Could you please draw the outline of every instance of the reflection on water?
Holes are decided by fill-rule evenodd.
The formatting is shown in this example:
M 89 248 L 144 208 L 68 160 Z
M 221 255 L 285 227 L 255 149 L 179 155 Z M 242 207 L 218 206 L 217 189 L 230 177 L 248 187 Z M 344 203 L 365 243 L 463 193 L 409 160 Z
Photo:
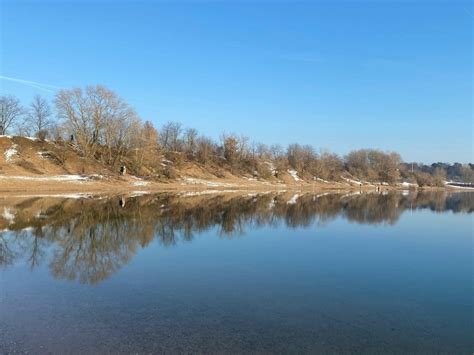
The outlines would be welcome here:
M 53 277 L 93 284 L 105 279 L 131 260 L 140 247 L 145 247 L 156 238 L 162 246 L 171 246 L 183 241 L 192 241 L 195 234 L 217 226 L 219 237 L 231 238 L 263 226 L 275 226 L 282 222 L 289 228 L 305 227 L 324 224 L 341 216 L 350 222 L 375 225 L 379 224 L 394 225 L 406 210 L 427 209 L 438 212 L 470 213 L 474 212 L 474 193 L 427 192 L 423 193 L 402 194 L 394 192 L 386 194 L 366 193 L 353 193 L 295 194 L 281 193 L 205 195 L 195 194 L 165 194 L 95 199 L 23 198 L 0 200 L 0 208 L 3 212 L 0 223 L 0 266 L 12 265 L 18 260 L 26 260 L 32 269 L 42 262 L 47 262 Z M 44 261 L 46 253 L 50 258 Z
M 474 206 L 474 193 L 425 192 L 376 194 L 332 193 L 283 193 L 234 194 L 187 193 L 86 198 L 20 197 L 0 198 L 0 353 L 262 353 L 440 353 L 473 354 L 472 247 L 472 226 Z

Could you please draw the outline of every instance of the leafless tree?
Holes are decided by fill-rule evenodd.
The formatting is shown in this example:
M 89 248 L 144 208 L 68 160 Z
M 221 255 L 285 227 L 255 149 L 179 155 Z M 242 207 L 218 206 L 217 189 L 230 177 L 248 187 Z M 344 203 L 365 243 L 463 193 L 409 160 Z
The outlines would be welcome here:
M 238 158 L 238 153 L 239 143 L 238 138 L 234 135 L 228 135 L 224 133 L 224 134 L 221 135 L 221 139 L 223 148 L 224 159 L 225 158 L 229 164 L 233 165 L 237 162 Z
M 205 137 L 200 136 L 197 140 L 196 155 L 197 160 L 202 163 L 204 164 L 208 162 L 212 157 L 212 156 L 215 152 L 215 145 L 212 140 L 206 137 Z
M 129 105 L 112 91 L 100 85 L 86 87 L 85 91 L 79 88 L 68 90 L 61 90 L 57 95 L 55 101 L 59 117 L 64 119 L 71 132 L 86 156 L 94 156 L 101 145 L 105 147 L 105 161 L 112 165 L 136 144 L 141 123 L 137 114 Z
M 25 130 L 31 130 L 33 134 L 39 138 L 46 138 L 47 135 L 53 124 L 52 118 L 52 112 L 48 101 L 44 98 L 38 95 L 36 95 L 30 105 L 25 120 Z
M 138 140 L 136 144 L 134 158 L 139 170 L 144 164 L 146 162 L 150 165 L 154 165 L 155 160 L 158 148 L 158 132 L 150 121 L 146 121 L 141 128 L 138 136 Z
M 370 181 L 382 182 L 386 182 L 390 183 L 395 181 L 400 177 L 399 172 L 399 167 L 401 162 L 401 158 L 399 154 L 393 152 L 389 153 L 385 153 L 381 151 L 372 149 L 360 149 L 362 150 L 351 151 L 346 157 L 346 166 L 349 172 L 360 179 L 366 179 Z
M 5 135 L 9 129 L 16 123 L 17 123 L 20 117 L 24 114 L 24 110 L 19 101 L 16 97 L 9 95 L 5 96 L 0 96 L 0 135 Z
M 161 127 L 160 136 L 160 143 L 163 149 L 169 151 L 180 151 L 180 136 L 182 132 L 182 124 L 175 122 L 168 122 Z
M 196 154 L 197 142 L 198 134 L 197 130 L 193 128 L 190 128 L 185 130 L 185 150 L 187 154 L 191 157 L 195 155 Z

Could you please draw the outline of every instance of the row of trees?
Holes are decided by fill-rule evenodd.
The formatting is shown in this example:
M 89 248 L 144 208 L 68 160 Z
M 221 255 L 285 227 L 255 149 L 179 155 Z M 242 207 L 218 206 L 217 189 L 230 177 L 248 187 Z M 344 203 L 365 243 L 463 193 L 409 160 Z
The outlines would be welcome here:
M 142 120 L 131 106 L 114 92 L 101 85 L 58 91 L 52 103 L 37 95 L 27 107 L 22 106 L 19 100 L 12 96 L 0 96 L 0 135 L 10 132 L 44 139 L 49 138 L 59 142 L 71 142 L 79 153 L 86 157 L 96 159 L 111 167 L 125 163 L 139 174 L 145 169 L 150 175 L 163 168 L 162 157 L 173 161 L 175 167 L 186 160 L 229 170 L 234 173 L 249 174 L 268 179 L 290 169 L 296 170 L 300 177 L 339 181 L 344 175 L 369 182 L 395 182 L 402 178 L 425 185 L 441 184 L 445 178 L 474 182 L 474 166 L 441 164 L 430 166 L 403 163 L 399 154 L 371 149 L 356 150 L 343 157 L 327 151 L 317 151 L 310 145 L 291 144 L 285 149 L 279 145 L 270 146 L 251 141 L 246 137 L 233 134 L 222 134 L 218 142 L 200 134 L 193 128 L 184 128 L 180 123 L 167 122 L 158 131 L 151 122 Z

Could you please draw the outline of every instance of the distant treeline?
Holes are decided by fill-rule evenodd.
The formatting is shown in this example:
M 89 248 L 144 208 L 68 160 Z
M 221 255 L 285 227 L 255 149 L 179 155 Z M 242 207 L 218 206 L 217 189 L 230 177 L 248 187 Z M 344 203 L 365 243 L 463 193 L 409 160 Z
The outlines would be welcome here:
M 279 145 L 267 145 L 252 141 L 244 136 L 223 133 L 217 142 L 192 128 L 184 128 L 180 123 L 168 122 L 158 129 L 149 121 L 143 121 L 132 107 L 115 93 L 104 86 L 97 85 L 67 90 L 59 90 L 52 103 L 37 95 L 30 104 L 24 107 L 15 96 L 0 96 L 0 136 L 10 133 L 25 136 L 33 136 L 41 140 L 50 139 L 59 144 L 68 144 L 84 157 L 95 159 L 115 170 L 118 165 L 126 165 L 133 173 L 143 176 L 173 178 L 177 176 L 180 166 L 186 162 L 194 162 L 203 166 L 215 175 L 224 177 L 225 170 L 237 175 L 247 175 L 263 179 L 277 179 L 291 169 L 296 171 L 299 177 L 307 180 L 330 181 L 340 181 L 344 179 L 356 179 L 362 183 L 394 183 L 404 181 L 424 186 L 442 186 L 446 179 L 474 183 L 474 165 L 437 163 L 430 165 L 403 162 L 399 154 L 372 149 L 353 150 L 343 157 L 325 150 L 318 150 L 309 145 L 291 144 L 285 148 Z M 172 164 L 162 164 L 171 160 Z

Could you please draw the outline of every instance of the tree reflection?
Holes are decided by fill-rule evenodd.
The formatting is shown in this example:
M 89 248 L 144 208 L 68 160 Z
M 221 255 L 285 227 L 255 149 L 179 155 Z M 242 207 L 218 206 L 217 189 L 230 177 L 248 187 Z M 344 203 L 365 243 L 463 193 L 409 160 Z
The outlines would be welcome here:
M 463 193 L 430 192 L 405 195 L 398 193 L 379 194 L 373 193 L 342 194 L 336 193 L 310 194 L 268 193 L 250 195 L 234 194 L 205 195 L 163 194 L 132 197 L 117 197 L 105 199 L 30 199 L 13 202 L 0 201 L 9 209 L 8 219 L 0 217 L 0 253 L 0 266 L 7 266 L 22 258 L 33 268 L 39 265 L 46 259 L 51 272 L 57 278 L 95 284 L 105 279 L 131 260 L 139 248 L 145 248 L 153 239 L 165 247 L 175 245 L 183 241 L 192 241 L 196 235 L 215 227 L 220 237 L 230 238 L 244 234 L 246 230 L 283 223 L 290 228 L 318 226 L 340 217 L 356 223 L 394 225 L 405 210 L 424 209 L 470 213 L 474 212 L 474 193 Z

